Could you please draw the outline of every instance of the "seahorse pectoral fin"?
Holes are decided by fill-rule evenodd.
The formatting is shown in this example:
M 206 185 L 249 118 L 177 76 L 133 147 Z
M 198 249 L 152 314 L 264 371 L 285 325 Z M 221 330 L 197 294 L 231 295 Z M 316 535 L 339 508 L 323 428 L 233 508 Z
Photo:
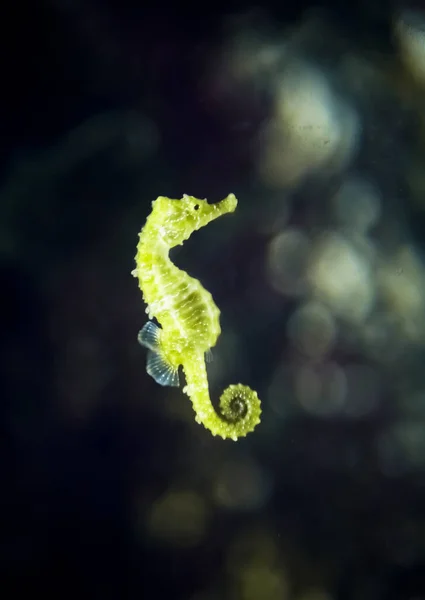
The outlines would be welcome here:
M 143 346 L 155 352 L 158 352 L 160 333 L 161 329 L 156 324 L 149 320 L 141 329 L 138 334 L 138 342 Z
M 214 357 L 213 358 L 213 354 L 211 350 L 212 349 L 208 349 L 205 354 L 205 359 L 207 363 L 211 363 L 212 362 Z
M 149 350 L 147 358 L 147 365 L 146 369 L 148 374 L 160 385 L 165 386 L 179 387 L 180 383 L 178 369 L 171 365 L 160 352 Z

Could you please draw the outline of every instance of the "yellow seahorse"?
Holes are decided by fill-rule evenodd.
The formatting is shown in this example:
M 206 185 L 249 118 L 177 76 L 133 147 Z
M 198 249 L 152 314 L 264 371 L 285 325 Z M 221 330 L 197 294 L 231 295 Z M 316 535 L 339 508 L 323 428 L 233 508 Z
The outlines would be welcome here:
M 169 250 L 187 240 L 193 232 L 203 227 L 221 215 L 234 212 L 237 205 L 237 198 L 231 193 L 225 199 L 215 204 L 186 195 L 180 200 L 160 196 L 152 204 L 152 210 L 140 234 L 136 257 L 136 268 L 131 272 L 138 280 L 147 308 L 149 319 L 156 318 L 161 327 L 149 320 L 137 335 L 139 343 L 148 348 L 147 371 L 160 385 L 179 386 L 179 366 L 183 367 L 187 385 L 182 389 L 191 399 L 198 423 L 202 424 L 215 435 L 236 440 L 252 431 L 260 421 L 261 405 L 256 392 L 243 384 L 230 385 L 221 395 L 217 412 L 211 403 L 205 362 L 211 349 L 215 345 L 220 334 L 220 312 L 211 295 L 200 282 L 174 265 L 169 258 Z

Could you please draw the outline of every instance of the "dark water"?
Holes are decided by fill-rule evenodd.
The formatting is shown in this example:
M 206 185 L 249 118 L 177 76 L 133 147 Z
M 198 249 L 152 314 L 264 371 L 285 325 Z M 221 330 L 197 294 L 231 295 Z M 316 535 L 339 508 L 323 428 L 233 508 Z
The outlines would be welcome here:
M 403 6 L 380 3 L 269 6 L 268 11 L 241 4 L 205 4 L 177 9 L 112 2 L 53 0 L 49 2 L 4 4 L 1 25 L 0 245 L 1 341 L 0 447 L 2 456 L 0 507 L 1 595 L 32 593 L 71 597 L 227 599 L 311 598 L 416 599 L 425 595 L 425 445 L 424 306 L 423 95 L 420 57 L 413 65 L 393 31 Z M 237 442 L 217 440 L 196 423 L 187 395 L 157 386 L 145 372 L 145 354 L 135 340 L 146 318 L 141 295 L 131 275 L 138 234 L 158 194 L 179 198 L 185 193 L 215 201 L 234 191 L 240 202 L 234 217 L 214 223 L 173 252 L 172 258 L 209 288 L 222 312 L 222 334 L 208 369 L 213 399 L 230 383 L 242 381 L 256 389 L 263 403 L 262 424 L 245 439 Z M 421 15 L 415 11 L 412 28 L 420 33 Z

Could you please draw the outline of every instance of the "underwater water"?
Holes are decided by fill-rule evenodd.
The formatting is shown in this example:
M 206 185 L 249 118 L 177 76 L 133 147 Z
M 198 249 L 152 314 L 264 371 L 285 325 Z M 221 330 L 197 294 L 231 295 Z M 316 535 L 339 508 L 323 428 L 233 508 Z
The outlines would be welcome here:
M 52 0 L 35 4 L 5 5 L 3 45 L 2 128 L 0 139 L 0 233 L 1 345 L 0 446 L 3 459 L 0 508 L 2 598 L 34 591 L 58 597 L 167 598 L 191 600 L 416 600 L 425 597 L 425 136 L 425 14 L 420 5 L 374 3 L 276 6 L 208 5 L 175 9 L 114 2 Z

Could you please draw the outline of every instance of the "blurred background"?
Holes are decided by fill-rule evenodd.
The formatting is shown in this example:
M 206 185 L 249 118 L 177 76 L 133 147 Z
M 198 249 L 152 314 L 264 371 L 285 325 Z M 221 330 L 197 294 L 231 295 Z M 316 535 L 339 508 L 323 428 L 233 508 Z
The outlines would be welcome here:
M 425 11 L 421 5 L 375 1 L 248 5 L 203 3 L 190 7 L 147 6 L 124 0 L 26 0 L 1 6 L 0 239 L 1 339 L 0 452 L 0 597 L 34 593 L 61 598 L 161 598 L 193 600 L 419 600 L 425 598 L 425 115 Z M 210 289 L 221 311 L 222 332 L 207 370 L 214 400 L 228 384 L 242 382 L 256 389 L 263 403 L 262 425 L 238 443 L 217 439 L 196 423 L 189 400 L 180 389 L 160 388 L 145 372 L 146 353 L 137 343 L 137 333 L 147 318 L 137 282 L 131 277 L 139 232 L 157 195 L 179 198 L 185 193 L 216 202 L 232 191 L 240 199 L 236 214 L 210 224 L 171 254 L 174 261 Z

